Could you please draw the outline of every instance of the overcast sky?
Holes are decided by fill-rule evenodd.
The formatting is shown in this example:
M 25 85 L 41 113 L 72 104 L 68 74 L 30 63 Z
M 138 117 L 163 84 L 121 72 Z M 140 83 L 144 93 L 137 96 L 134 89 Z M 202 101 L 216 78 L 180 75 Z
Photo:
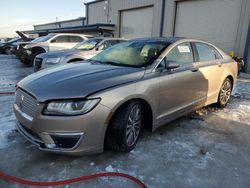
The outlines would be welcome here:
M 72 19 L 85 16 L 85 11 L 84 2 L 94 1 L 92 0 L 0 0 L 0 38 L 5 37 L 11 37 L 16 36 L 15 30 L 32 30 L 34 24 L 38 24 L 55 21 L 57 16 L 59 20 Z

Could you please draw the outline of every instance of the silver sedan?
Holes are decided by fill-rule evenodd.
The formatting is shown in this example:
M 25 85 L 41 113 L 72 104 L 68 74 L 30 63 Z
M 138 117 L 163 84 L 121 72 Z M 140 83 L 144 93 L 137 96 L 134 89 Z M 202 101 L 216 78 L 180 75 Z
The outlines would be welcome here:
M 20 133 L 42 150 L 60 153 L 75 154 L 103 152 L 104 146 L 113 150 L 129 152 L 135 147 L 143 128 L 151 131 L 189 112 L 210 104 L 215 103 L 221 107 L 225 107 L 230 99 L 231 93 L 237 77 L 237 63 L 216 46 L 200 40 L 172 38 L 145 38 L 126 42 L 113 46 L 81 64 L 71 64 L 37 72 L 27 77 L 18 83 L 14 108 L 17 119 L 17 126 Z

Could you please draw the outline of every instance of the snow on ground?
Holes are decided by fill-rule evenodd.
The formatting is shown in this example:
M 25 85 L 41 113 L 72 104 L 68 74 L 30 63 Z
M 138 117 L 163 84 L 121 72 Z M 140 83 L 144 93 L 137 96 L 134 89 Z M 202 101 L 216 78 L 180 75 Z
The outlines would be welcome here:
M 9 146 L 10 144 L 15 142 L 12 137 L 15 132 L 15 117 L 11 109 L 12 109 L 13 99 L 14 101 L 14 96 L 11 97 L 7 96 L 9 97 L 0 96 L 0 103 L 2 107 L 1 106 L 0 111 L 1 117 L 5 117 L 4 118 L 0 118 L 0 149 L 2 149 Z M 2 108 L 5 106 L 9 106 L 9 108 Z
M 153 133 L 144 131 L 135 149 L 129 153 L 120 153 L 109 151 L 96 155 L 73 157 L 52 154 L 40 151 L 21 136 L 15 129 L 15 118 L 12 112 L 12 107 L 14 100 L 14 96 L 0 96 L 0 169 L 17 176 L 32 180 L 41 181 L 53 181 L 90 174 L 97 172 L 118 172 L 127 173 L 139 178 L 151 188 L 180 187 L 250 187 L 250 119 L 250 75 L 242 74 L 234 90 L 232 99 L 227 107 L 221 110 L 213 105 L 202 109 L 197 112 L 181 118 L 165 126 L 158 129 Z M 22 65 L 14 58 L 4 58 L 0 56 L 0 88 L 5 87 L 11 84 L 8 90 L 12 88 L 14 84 L 23 77 L 31 73 L 33 70 Z M 122 178 L 101 178 L 96 180 L 65 186 L 69 188 L 74 187 L 120 187 L 137 187 L 134 183 Z M 24 186 L 11 184 L 0 180 L 0 187 L 22 187 Z

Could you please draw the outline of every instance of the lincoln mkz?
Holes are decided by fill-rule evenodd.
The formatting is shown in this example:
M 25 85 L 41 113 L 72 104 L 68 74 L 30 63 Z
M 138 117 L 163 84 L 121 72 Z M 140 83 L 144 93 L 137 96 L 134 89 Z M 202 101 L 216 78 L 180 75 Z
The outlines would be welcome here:
M 193 39 L 171 38 L 146 38 L 132 40 L 118 44 L 81 63 L 74 63 L 43 70 L 26 77 L 17 84 L 16 99 L 14 106 L 14 111 L 17 118 L 17 128 L 23 136 L 43 150 L 67 154 L 82 154 L 102 152 L 106 148 L 118 151 L 128 152 L 134 148 L 143 129 L 151 131 L 191 111 L 216 102 L 221 107 L 225 107 L 229 100 L 237 77 L 237 63 L 217 47 L 209 43 Z

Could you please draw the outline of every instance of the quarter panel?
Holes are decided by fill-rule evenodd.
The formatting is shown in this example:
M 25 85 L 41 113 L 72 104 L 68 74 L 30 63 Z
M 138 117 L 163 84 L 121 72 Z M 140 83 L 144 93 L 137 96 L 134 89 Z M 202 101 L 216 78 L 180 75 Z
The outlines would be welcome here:
M 222 84 L 226 77 L 230 75 L 231 76 L 233 77 L 234 83 L 235 83 L 237 76 L 237 63 L 232 60 L 225 60 L 221 59 L 223 60 L 218 60 L 215 62 L 206 62 L 199 64 L 202 65 L 199 69 L 200 71 L 208 81 L 208 88 L 206 105 L 217 102 L 219 92 Z

